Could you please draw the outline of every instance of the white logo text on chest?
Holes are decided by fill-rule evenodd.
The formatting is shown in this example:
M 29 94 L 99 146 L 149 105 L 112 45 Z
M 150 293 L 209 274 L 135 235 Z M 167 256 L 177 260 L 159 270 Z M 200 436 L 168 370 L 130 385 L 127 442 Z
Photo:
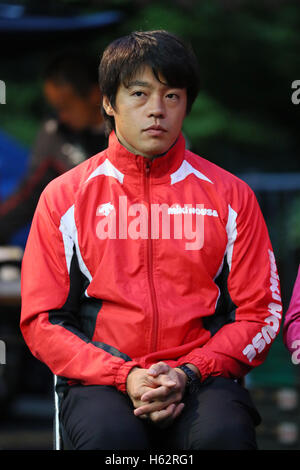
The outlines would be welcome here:
M 96 217 L 101 217 L 97 223 L 96 230 L 97 237 L 102 240 L 109 239 L 125 239 L 129 238 L 134 240 L 143 239 L 172 239 L 185 240 L 185 250 L 198 250 L 202 248 L 204 244 L 204 225 L 205 215 L 213 219 L 219 217 L 218 213 L 215 209 L 209 208 L 205 208 L 203 204 L 185 204 L 182 206 L 176 203 L 170 206 L 166 203 L 159 204 L 155 203 L 150 204 L 140 203 L 128 204 L 127 196 L 119 196 L 118 204 L 114 204 L 110 201 L 104 203 L 98 206 L 96 212 Z

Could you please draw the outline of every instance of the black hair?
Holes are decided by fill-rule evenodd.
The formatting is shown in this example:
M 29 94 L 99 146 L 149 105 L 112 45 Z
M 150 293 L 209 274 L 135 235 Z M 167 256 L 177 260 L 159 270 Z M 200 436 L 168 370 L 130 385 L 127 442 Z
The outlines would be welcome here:
M 48 80 L 58 85 L 71 85 L 75 92 L 82 97 L 86 97 L 94 86 L 98 86 L 98 61 L 86 54 L 81 53 L 77 51 L 65 51 L 54 57 L 46 67 L 44 71 L 43 78 L 44 80 Z
M 186 44 L 175 35 L 164 30 L 151 31 L 141 32 L 137 31 L 113 41 L 105 50 L 102 57 L 99 68 L 99 81 L 101 93 L 107 96 L 113 108 L 115 104 L 116 95 L 120 84 L 127 86 L 131 80 L 142 67 L 146 65 L 150 66 L 156 78 L 160 81 L 159 76 L 163 77 L 169 86 L 179 88 L 186 88 L 187 94 L 187 106 L 186 115 L 190 112 L 193 103 L 197 96 L 199 89 L 199 66 L 195 55 L 190 46 Z M 102 106 L 102 112 L 105 120 L 107 134 L 114 128 L 114 118 L 106 114 Z

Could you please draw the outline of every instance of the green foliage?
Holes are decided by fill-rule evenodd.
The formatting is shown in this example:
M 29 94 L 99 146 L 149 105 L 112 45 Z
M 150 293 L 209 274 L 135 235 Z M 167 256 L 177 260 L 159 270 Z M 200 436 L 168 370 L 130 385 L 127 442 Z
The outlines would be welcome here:
M 300 144 L 299 139 L 298 124 L 300 108 L 291 103 L 291 82 L 298 78 L 299 64 L 300 37 L 298 33 L 300 24 L 299 7 L 293 2 L 269 3 L 252 0 L 242 2 L 236 7 L 226 8 L 226 3 L 219 0 L 212 1 L 164 2 L 152 2 L 141 8 L 137 8 L 134 13 L 123 26 L 124 33 L 139 29 L 166 29 L 178 34 L 192 45 L 199 60 L 201 69 L 201 92 L 190 115 L 187 119 L 184 128 L 195 150 L 201 153 L 204 147 L 206 152 L 214 149 L 217 142 L 222 143 L 232 153 L 238 154 L 251 152 L 259 156 L 255 163 L 257 170 L 279 171 L 283 166 L 283 158 L 286 171 L 294 171 L 300 168 L 297 157 Z M 244 170 L 254 165 L 245 158 L 244 163 Z
M 26 83 L 22 84 L 17 82 L 10 81 L 7 87 L 7 92 L 5 110 L 0 117 L 0 127 L 10 135 L 15 137 L 21 143 L 27 147 L 32 145 L 40 123 L 40 116 L 37 115 L 35 107 L 40 107 L 41 95 L 41 85 L 38 83 Z
M 290 1 L 265 2 L 254 0 L 245 0 L 239 3 L 219 0 L 155 1 L 104 0 L 101 4 L 96 0 L 85 2 L 78 0 L 60 0 L 59 11 L 94 12 L 115 9 L 122 10 L 125 15 L 122 24 L 97 32 L 66 36 L 61 42 L 53 36 L 39 46 L 39 41 L 35 41 L 35 48 L 29 47 L 17 61 L 2 61 L 5 68 L 13 71 L 7 88 L 8 98 L 5 109 L 1 108 L 0 126 L 26 144 L 30 144 L 41 116 L 43 98 L 35 69 L 44 67 L 50 50 L 54 51 L 69 45 L 87 48 L 97 54 L 112 39 L 133 30 L 158 29 L 167 29 L 179 35 L 192 45 L 199 60 L 201 72 L 201 92 L 190 115 L 186 119 L 184 130 L 195 151 L 223 158 L 219 150 L 232 154 L 229 170 L 242 169 L 246 171 L 254 165 L 257 170 L 279 171 L 284 166 L 284 171 L 300 171 L 299 158 L 300 138 L 298 130 L 300 108 L 291 103 L 291 83 L 299 78 L 300 22 L 299 8 L 296 2 Z M 48 11 L 55 12 L 55 0 L 47 2 Z M 251 162 L 245 157 L 241 163 L 240 154 L 257 156 Z M 17 68 L 26 74 L 27 79 L 20 82 Z
M 194 143 L 203 142 L 203 139 L 208 139 L 217 138 L 220 134 L 228 141 L 236 142 L 241 144 L 245 144 L 249 143 L 249 137 L 251 137 L 251 144 L 264 146 L 267 144 L 271 145 L 276 137 L 278 139 L 278 130 L 268 124 L 267 125 L 261 120 L 252 118 L 245 113 L 241 112 L 236 112 L 227 108 L 205 92 L 201 92 L 194 104 L 192 114 L 185 119 L 184 129 L 186 134 Z

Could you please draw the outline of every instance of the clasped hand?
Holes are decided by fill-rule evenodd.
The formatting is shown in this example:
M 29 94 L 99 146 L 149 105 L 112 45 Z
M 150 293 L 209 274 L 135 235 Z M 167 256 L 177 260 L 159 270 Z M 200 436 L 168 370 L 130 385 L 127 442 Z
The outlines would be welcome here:
M 170 425 L 174 420 L 180 414 L 184 407 L 182 400 L 186 383 L 186 375 L 180 369 L 172 368 L 163 361 L 153 365 L 148 369 L 136 368 L 132 369 L 127 379 L 127 392 L 134 406 L 134 415 L 144 419 L 149 419 L 153 422 L 163 427 Z

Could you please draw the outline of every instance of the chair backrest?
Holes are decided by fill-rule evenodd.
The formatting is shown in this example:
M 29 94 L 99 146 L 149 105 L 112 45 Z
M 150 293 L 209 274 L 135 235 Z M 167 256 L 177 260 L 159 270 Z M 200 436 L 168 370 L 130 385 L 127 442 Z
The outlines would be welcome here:
M 59 398 L 56 389 L 57 381 L 57 377 L 58 376 L 54 375 L 54 409 L 53 438 L 53 446 L 54 450 L 62 450 L 62 439 L 60 426 L 59 415 Z

